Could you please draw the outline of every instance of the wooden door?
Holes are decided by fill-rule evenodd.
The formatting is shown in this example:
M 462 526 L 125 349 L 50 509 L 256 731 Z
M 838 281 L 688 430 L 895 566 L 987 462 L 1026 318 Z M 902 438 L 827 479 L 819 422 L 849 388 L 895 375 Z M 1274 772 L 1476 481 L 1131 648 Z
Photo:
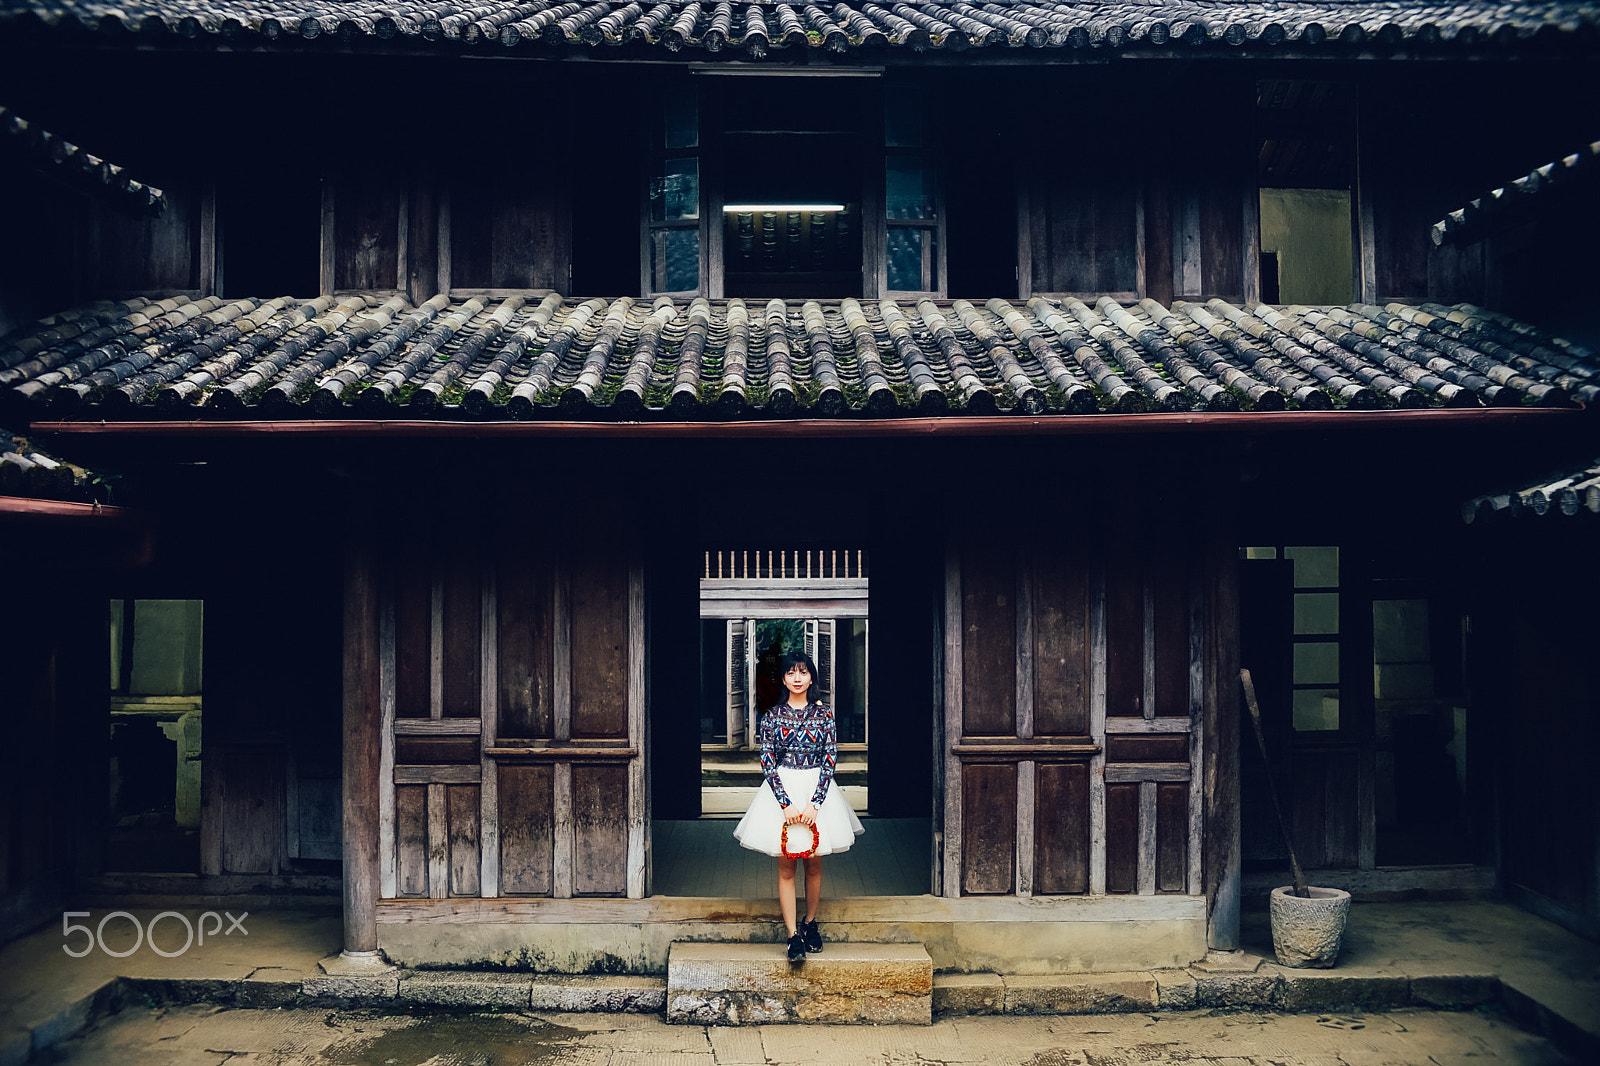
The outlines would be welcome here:
M 818 675 L 814 680 L 818 701 L 833 706 L 835 665 L 834 619 L 812 619 L 805 620 L 805 649 L 816 664 Z
M 1200 688 L 1189 585 L 1171 572 L 1158 573 L 1135 556 L 1091 568 L 1080 551 L 1003 554 L 977 546 L 950 551 L 946 571 L 944 843 L 941 892 L 946 895 L 1198 892 L 1199 806 L 1189 789 L 1190 769 L 1198 757 Z
M 753 730 L 746 727 L 751 712 L 750 683 L 751 668 L 747 627 L 747 620 L 731 619 L 726 621 L 727 677 L 726 731 L 729 747 L 743 746 L 747 736 L 754 736 Z
M 556 558 L 506 537 L 498 554 L 450 553 L 432 562 L 394 566 L 384 598 L 380 644 L 384 746 L 380 804 L 380 889 L 384 898 L 644 896 L 649 824 L 644 774 L 643 598 L 641 569 L 598 552 Z M 462 538 L 467 545 L 491 542 L 483 538 Z

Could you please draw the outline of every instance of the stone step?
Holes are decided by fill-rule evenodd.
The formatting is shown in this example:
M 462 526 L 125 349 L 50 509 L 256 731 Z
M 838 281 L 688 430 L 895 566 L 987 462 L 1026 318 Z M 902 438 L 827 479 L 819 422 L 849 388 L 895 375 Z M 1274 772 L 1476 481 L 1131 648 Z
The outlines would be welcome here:
M 741 944 L 674 942 L 669 951 L 666 1002 L 667 1021 L 700 1025 L 796 1023 L 932 1024 L 933 967 L 930 956 L 922 944 L 828 943 L 821 954 L 808 955 L 803 963 L 789 963 L 784 944 Z

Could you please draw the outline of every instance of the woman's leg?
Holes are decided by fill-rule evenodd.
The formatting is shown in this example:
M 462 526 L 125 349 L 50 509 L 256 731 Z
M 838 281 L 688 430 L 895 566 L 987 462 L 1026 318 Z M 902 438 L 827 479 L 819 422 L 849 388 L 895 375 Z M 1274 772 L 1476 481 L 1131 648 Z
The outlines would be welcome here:
M 788 935 L 792 937 L 797 933 L 796 916 L 796 895 L 795 874 L 796 860 L 780 856 L 778 860 L 778 892 L 782 916 L 787 928 Z M 808 893 L 809 889 L 810 864 L 808 862 Z
M 810 922 L 815 920 L 821 896 L 822 876 L 822 861 L 819 855 L 805 859 L 805 883 L 807 904 L 806 913 L 806 920 Z M 791 881 L 791 894 L 794 889 Z

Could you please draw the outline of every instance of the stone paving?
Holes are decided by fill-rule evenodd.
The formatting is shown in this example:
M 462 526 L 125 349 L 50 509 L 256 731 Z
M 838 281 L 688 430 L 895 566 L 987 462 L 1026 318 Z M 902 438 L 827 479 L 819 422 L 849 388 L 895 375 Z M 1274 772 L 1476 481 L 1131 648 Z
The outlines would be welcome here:
M 738 1028 L 671 1025 L 651 1015 L 491 1013 L 414 1015 L 367 1010 L 235 1009 L 195 1004 L 170 1008 L 131 1008 L 52 1048 L 50 1061 L 75 1066 L 462 1066 L 883 1066 L 1135 1066 L 1180 1063 L 1192 1066 L 1577 1066 L 1579 1061 L 1513 1024 L 1498 1011 L 1444 1012 L 1416 1011 L 1298 1015 L 1222 1011 L 1043 1017 L 990 1016 L 939 1020 L 932 1026 L 761 1026 Z

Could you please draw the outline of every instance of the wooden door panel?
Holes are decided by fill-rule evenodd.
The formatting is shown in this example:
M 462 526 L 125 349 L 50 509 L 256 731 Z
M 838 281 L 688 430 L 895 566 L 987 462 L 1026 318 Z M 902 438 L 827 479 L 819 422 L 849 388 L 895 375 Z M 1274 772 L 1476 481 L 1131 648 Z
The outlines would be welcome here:
M 554 768 L 550 765 L 500 764 L 498 768 L 498 817 L 500 844 L 500 879 L 502 893 L 506 895 L 552 895 L 554 888 Z
M 1144 680 L 1144 599 L 1141 572 L 1127 556 L 1121 556 L 1108 574 L 1106 581 L 1107 713 L 1109 717 L 1141 717 Z
M 1137 889 L 1140 785 L 1136 783 L 1119 783 L 1105 785 L 1106 829 L 1106 890 L 1110 893 L 1134 893 Z
M 1089 605 L 1087 571 L 1076 561 L 1054 557 L 1041 561 L 1034 571 L 1031 600 L 1033 637 L 1033 720 L 1035 736 L 1086 736 L 1090 733 L 1089 712 Z
M 627 566 L 604 557 L 588 558 L 572 568 L 571 591 L 571 734 L 573 738 L 603 738 L 626 737 L 627 729 L 629 572 Z
M 627 888 L 627 807 L 617 799 L 627 796 L 628 770 L 625 765 L 591 765 L 575 764 L 571 766 L 574 843 L 573 848 L 573 895 L 621 895 Z
M 1156 783 L 1156 891 L 1161 892 L 1183 893 L 1188 890 L 1187 880 L 1189 839 L 1189 787 L 1187 783 Z
M 1088 762 L 1038 763 L 1035 770 L 1034 890 L 1036 894 L 1078 894 L 1087 892 L 1089 885 L 1090 818 L 1089 811 L 1090 778 Z
M 1169 558 L 1157 566 L 1154 579 L 1153 610 L 1155 716 L 1160 717 L 1188 717 L 1190 710 L 1190 655 L 1189 592 L 1183 567 Z
M 397 718 L 429 718 L 431 711 L 431 649 L 432 583 L 427 567 L 401 567 L 395 578 L 395 692 L 396 714 Z
M 446 718 L 478 718 L 482 713 L 481 678 L 482 652 L 482 582 L 477 556 L 468 554 L 453 554 L 445 561 L 441 578 L 441 622 L 442 716 Z
M 427 785 L 398 785 L 394 788 L 396 813 L 395 827 L 397 894 L 402 897 L 425 897 L 429 895 L 428 874 L 428 841 L 429 837 Z
M 553 577 L 545 554 L 529 551 L 519 543 L 516 550 L 505 550 L 497 566 L 496 592 L 497 640 L 498 736 L 502 738 L 547 739 L 553 736 Z
M 449 895 L 477 897 L 480 893 L 481 788 L 477 785 L 444 785 L 446 801 Z
M 1013 763 L 978 763 L 964 766 L 962 776 L 963 820 L 963 852 L 962 891 L 967 894 L 1004 894 L 1014 892 L 1017 818 L 1017 766 Z
M 961 628 L 963 733 L 967 736 L 1016 736 L 1015 678 L 1016 666 L 1016 565 L 1010 553 L 970 551 L 963 556 L 961 578 Z

